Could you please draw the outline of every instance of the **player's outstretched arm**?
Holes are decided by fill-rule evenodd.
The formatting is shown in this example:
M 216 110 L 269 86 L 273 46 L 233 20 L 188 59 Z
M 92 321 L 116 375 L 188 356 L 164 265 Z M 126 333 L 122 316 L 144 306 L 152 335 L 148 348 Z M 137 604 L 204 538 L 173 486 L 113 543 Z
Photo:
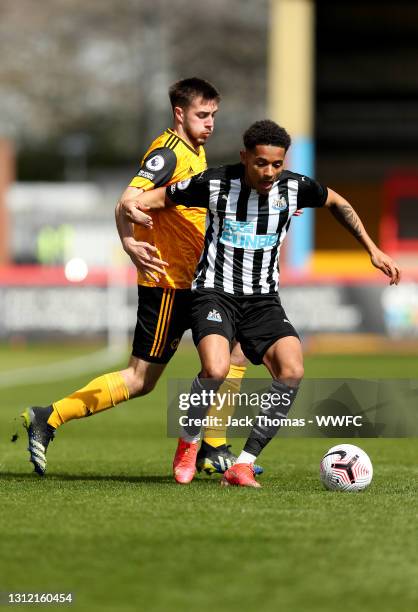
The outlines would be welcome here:
M 356 238 L 369 254 L 371 259 L 372 264 L 390 278 L 390 284 L 398 284 L 401 277 L 401 271 L 398 265 L 386 254 L 378 248 L 368 234 L 363 224 L 355 210 L 348 201 L 336 192 L 328 188 L 328 196 L 325 205 L 339 222 L 342 225 Z
M 129 221 L 148 228 L 152 228 L 152 217 L 141 210 L 138 205 L 137 199 L 145 190 L 132 186 L 128 186 L 121 196 L 117 205 L 125 215 Z M 143 210 L 149 210 L 149 207 L 144 206 Z
M 135 193 L 128 192 L 129 188 L 125 191 L 126 196 L 122 201 L 121 205 L 126 215 L 131 222 L 148 227 L 152 227 L 152 218 L 146 214 L 146 211 L 164 208 L 171 203 L 165 198 L 167 188 L 163 187 L 158 188 L 143 192 Z
M 123 203 L 122 198 L 116 204 L 115 215 L 116 223 L 120 239 L 123 247 L 125 251 L 129 256 L 139 272 L 145 280 L 151 278 L 158 281 L 158 277 L 157 273 L 165 275 L 165 268 L 169 264 L 158 258 L 158 251 L 156 247 L 146 242 L 138 241 L 134 237 L 132 224 L 126 214 Z M 124 193 L 130 189 L 137 189 L 133 187 L 129 187 Z

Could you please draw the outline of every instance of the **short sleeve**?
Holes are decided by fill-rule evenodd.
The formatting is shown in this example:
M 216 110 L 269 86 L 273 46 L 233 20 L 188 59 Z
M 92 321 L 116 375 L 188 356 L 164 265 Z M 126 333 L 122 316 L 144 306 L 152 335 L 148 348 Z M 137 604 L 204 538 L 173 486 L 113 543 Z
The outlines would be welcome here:
M 297 209 L 306 208 L 318 208 L 324 206 L 328 196 L 328 188 L 317 181 L 306 176 L 301 175 L 298 180 Z
M 209 204 L 209 181 L 207 178 L 207 171 L 187 179 L 173 184 L 166 189 L 167 196 L 174 204 L 189 207 L 195 207 L 208 208 Z
M 137 174 L 133 179 L 129 185 L 142 188 L 147 188 L 150 182 L 156 187 L 160 187 L 167 184 L 171 179 L 177 166 L 177 159 L 175 153 L 169 148 L 164 147 L 152 150 L 144 160 Z

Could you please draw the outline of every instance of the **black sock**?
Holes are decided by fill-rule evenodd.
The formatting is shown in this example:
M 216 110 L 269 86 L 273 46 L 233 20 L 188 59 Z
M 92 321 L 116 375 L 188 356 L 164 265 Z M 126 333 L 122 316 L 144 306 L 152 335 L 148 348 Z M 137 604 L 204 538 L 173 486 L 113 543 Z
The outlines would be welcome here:
M 288 414 L 297 394 L 298 387 L 291 387 L 284 383 L 278 380 L 273 380 L 269 392 L 271 394 L 279 394 L 281 398 L 281 405 L 272 405 L 261 410 L 246 442 L 243 450 L 257 457 L 263 449 L 277 433 L 280 428 L 280 419 L 287 418 Z
M 196 376 L 192 383 L 190 394 L 200 395 L 200 401 L 195 405 L 191 404 L 187 412 L 187 425 L 183 426 L 184 435 L 180 436 L 186 438 L 197 438 L 200 434 L 202 428 L 200 424 L 196 424 L 196 421 L 203 419 L 211 406 L 211 402 L 208 395 L 211 391 L 216 392 L 223 382 L 222 380 L 205 378 L 200 378 Z

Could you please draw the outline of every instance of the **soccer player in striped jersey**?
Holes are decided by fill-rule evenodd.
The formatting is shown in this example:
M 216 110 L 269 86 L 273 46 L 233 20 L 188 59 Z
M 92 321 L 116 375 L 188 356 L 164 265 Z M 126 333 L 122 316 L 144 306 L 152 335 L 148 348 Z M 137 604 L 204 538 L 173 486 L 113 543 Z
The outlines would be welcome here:
M 281 418 L 286 418 L 296 396 L 299 384 L 303 376 L 303 360 L 301 343 L 280 302 L 279 293 L 279 253 L 293 215 L 303 207 L 327 208 L 343 226 L 352 233 L 370 255 L 371 263 L 389 277 L 391 285 L 400 281 L 400 270 L 396 263 L 373 243 L 352 206 L 341 195 L 308 177 L 282 169 L 291 140 L 286 131 L 272 121 L 267 120 L 254 123 L 244 134 L 244 148 L 241 152 L 241 163 L 208 170 L 179 184 L 139 197 L 138 206 L 164 207 L 196 201 L 207 208 L 205 244 L 193 281 L 192 331 L 201 361 L 201 370 L 193 382 L 191 391 L 202 401 L 188 410 L 188 423 L 179 442 L 175 461 L 180 460 L 186 451 L 189 458 L 196 454 L 200 433 L 200 423 L 207 411 L 204 400 L 208 392 L 216 390 L 227 374 L 230 361 L 230 344 L 234 336 L 238 339 L 247 358 L 254 364 L 265 364 L 272 377 L 269 393 L 284 399 L 281 403 L 272 405 L 261 412 L 236 463 L 224 473 L 222 484 L 260 487 L 254 476 L 253 464 L 264 447 L 278 432 Z M 183 482 L 190 482 L 196 472 L 191 458 L 187 465 L 182 462 Z
M 138 172 L 122 195 L 116 209 L 116 221 L 123 246 L 138 270 L 138 312 L 132 352 L 127 369 L 98 376 L 84 387 L 46 407 L 31 407 L 22 414 L 28 433 L 30 458 L 37 473 L 43 475 L 46 469 L 46 450 L 57 429 L 66 422 L 98 413 L 129 399 L 147 394 L 152 390 L 177 348 L 184 331 L 190 327 L 191 284 L 195 268 L 203 247 L 205 210 L 199 207 L 199 201 L 190 201 L 188 207 L 178 206 L 162 214 L 156 211 L 152 218 L 153 226 L 143 227 L 132 224 L 129 202 L 140 193 L 183 180 L 206 169 L 207 165 L 203 146 L 212 133 L 220 97 L 219 93 L 211 83 L 199 78 L 191 78 L 176 82 L 170 87 L 169 95 L 173 113 L 173 128 L 166 130 L 155 139 L 145 154 Z M 201 447 L 200 467 L 208 471 L 224 472 L 236 458 L 226 445 L 225 427 L 217 431 L 208 431 Z M 245 359 L 238 343 L 232 351 L 229 379 L 238 386 L 245 372 Z

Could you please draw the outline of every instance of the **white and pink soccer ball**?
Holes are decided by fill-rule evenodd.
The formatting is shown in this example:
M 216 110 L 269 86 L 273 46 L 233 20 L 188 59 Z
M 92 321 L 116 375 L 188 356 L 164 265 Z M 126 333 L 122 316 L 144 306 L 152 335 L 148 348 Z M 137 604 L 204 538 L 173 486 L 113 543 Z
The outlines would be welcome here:
M 320 478 L 322 483 L 328 490 L 339 491 L 360 491 L 368 487 L 372 480 L 373 474 L 373 467 L 369 457 L 363 450 L 356 446 L 349 444 L 339 444 L 329 449 L 322 459 L 320 465 Z

